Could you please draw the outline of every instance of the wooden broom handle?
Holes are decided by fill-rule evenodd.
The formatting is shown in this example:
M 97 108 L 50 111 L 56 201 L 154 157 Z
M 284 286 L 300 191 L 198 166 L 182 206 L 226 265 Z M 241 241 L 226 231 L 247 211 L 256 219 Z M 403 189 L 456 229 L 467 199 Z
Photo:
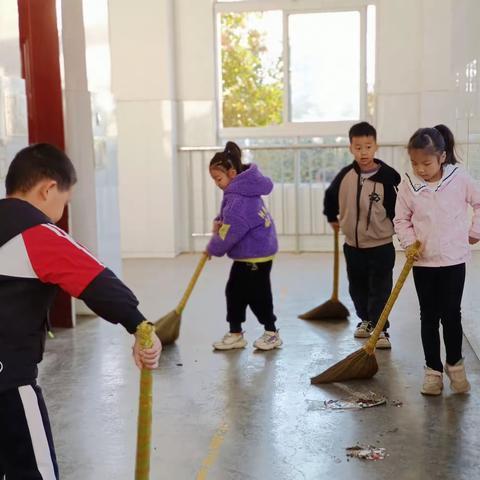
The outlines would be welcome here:
M 421 244 L 417 241 L 415 244 L 415 248 L 408 255 L 407 259 L 403 268 L 391 293 L 376 325 L 369 339 L 363 348 L 371 355 L 375 350 L 377 341 L 387 321 L 389 315 L 409 274 L 409 273 L 413 266 L 415 260 L 415 256 L 418 254 Z
M 153 383 L 152 372 L 150 369 L 142 368 L 140 382 L 139 407 L 138 415 L 136 460 L 135 469 L 135 480 L 148 480 L 150 476 L 151 436 L 152 432 L 152 407 L 153 403 L 152 396 Z M 142 349 L 147 349 L 152 347 L 153 343 L 152 339 L 153 327 L 144 320 L 137 329 L 137 335 Z
M 333 286 L 333 290 L 331 300 L 337 302 L 338 300 L 339 276 L 339 233 L 338 228 L 334 228 L 334 265 Z
M 205 252 L 200 259 L 200 260 L 191 279 L 183 296 L 176 309 L 175 310 L 178 315 L 182 313 L 191 294 L 200 275 L 208 259 L 208 256 Z

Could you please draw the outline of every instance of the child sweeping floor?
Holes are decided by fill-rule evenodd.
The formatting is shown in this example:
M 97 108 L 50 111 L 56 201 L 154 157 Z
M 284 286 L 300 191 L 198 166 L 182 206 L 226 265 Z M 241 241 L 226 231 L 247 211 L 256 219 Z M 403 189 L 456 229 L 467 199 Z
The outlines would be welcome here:
M 465 279 L 466 262 L 470 257 L 469 244 L 476 244 L 480 239 L 480 187 L 458 163 L 455 155 L 453 134 L 445 125 L 439 125 L 433 128 L 423 128 L 414 133 L 409 142 L 408 147 L 413 173 L 407 174 L 399 189 L 394 222 L 396 232 L 402 245 L 408 251 L 418 239 L 423 248 L 413 269 L 414 281 L 420 305 L 421 335 L 425 358 L 425 375 L 421 393 L 428 395 L 440 395 L 443 389 L 443 365 L 440 352 L 439 322 L 442 322 L 446 356 L 445 370 L 454 393 L 466 393 L 471 388 L 466 376 L 462 352 L 461 303 Z M 468 205 L 474 208 L 473 222 L 468 219 Z
M 254 347 L 261 350 L 271 350 L 281 346 L 282 342 L 276 327 L 276 317 L 274 313 L 270 276 L 274 256 L 279 248 L 274 223 L 261 197 L 270 193 L 274 186 L 270 179 L 262 175 L 257 166 L 253 164 L 248 165 L 242 164 L 240 148 L 234 142 L 228 142 L 224 151 L 216 154 L 211 160 L 209 169 L 211 177 L 224 194 L 219 216 L 214 220 L 213 237 L 207 247 L 207 255 L 220 257 L 226 254 L 234 260 L 226 287 L 227 319 L 229 330 L 222 339 L 212 344 L 216 350 L 227 350 L 245 348 L 247 342 L 244 337 L 242 326 L 246 319 L 246 310 L 248 306 L 265 329 L 264 334 L 254 342 Z

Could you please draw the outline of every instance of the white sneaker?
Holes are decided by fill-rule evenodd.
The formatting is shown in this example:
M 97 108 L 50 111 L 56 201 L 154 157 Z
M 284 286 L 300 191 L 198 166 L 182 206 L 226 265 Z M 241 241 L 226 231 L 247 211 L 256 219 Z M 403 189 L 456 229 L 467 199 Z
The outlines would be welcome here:
M 283 343 L 279 335 L 279 332 L 273 332 L 265 331 L 263 335 L 254 342 L 254 347 L 261 350 L 271 350 L 280 347 Z
M 356 329 L 354 333 L 354 337 L 357 338 L 368 338 L 373 330 L 373 328 L 368 321 L 363 321 L 358 324 Z
M 376 348 L 379 349 L 391 349 L 391 344 L 389 336 L 389 334 L 385 332 L 381 332 L 379 337 L 376 343 Z
M 453 366 L 446 364 L 445 371 L 450 380 L 450 386 L 453 392 L 458 394 L 470 392 L 470 384 L 467 379 L 464 364 L 462 359 Z
M 442 372 L 436 371 L 430 368 L 425 367 L 425 376 L 423 385 L 421 391 L 422 394 L 427 395 L 441 395 L 443 388 L 443 376 Z
M 247 342 L 244 338 L 243 333 L 232 333 L 228 332 L 230 333 L 225 334 L 222 340 L 213 343 L 214 349 L 218 350 L 222 350 L 241 349 L 246 347 Z

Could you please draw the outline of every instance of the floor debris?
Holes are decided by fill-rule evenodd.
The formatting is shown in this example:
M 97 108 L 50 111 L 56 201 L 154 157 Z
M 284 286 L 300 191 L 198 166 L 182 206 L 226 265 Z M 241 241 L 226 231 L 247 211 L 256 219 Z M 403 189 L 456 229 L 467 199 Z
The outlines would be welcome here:
M 386 454 L 386 450 L 387 449 L 370 445 L 358 445 L 346 448 L 346 453 L 347 457 L 358 458 L 364 460 L 369 460 L 374 461 L 383 460 Z
M 372 392 L 368 394 L 359 395 L 355 397 L 342 400 L 327 400 L 323 402 L 324 406 L 324 409 L 338 410 L 359 409 L 370 408 L 386 404 L 387 402 L 387 398 L 383 396 L 380 396 Z

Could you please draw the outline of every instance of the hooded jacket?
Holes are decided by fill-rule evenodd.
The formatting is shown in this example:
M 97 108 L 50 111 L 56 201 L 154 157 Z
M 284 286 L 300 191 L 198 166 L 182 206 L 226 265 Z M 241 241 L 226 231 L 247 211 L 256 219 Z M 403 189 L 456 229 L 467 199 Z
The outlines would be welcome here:
M 360 167 L 356 161 L 341 170 L 334 179 L 326 191 L 324 201 L 324 212 L 329 222 L 339 222 L 341 230 L 348 245 L 358 248 L 370 248 L 385 245 L 392 242 L 392 237 L 394 233 L 393 220 L 395 213 L 395 206 L 397 187 L 401 180 L 400 175 L 391 167 L 376 158 L 374 162 L 380 167 L 376 173 L 362 182 Z
M 251 164 L 241 173 L 234 178 L 225 190 L 218 219 L 222 224 L 218 234 L 214 234 L 207 248 L 208 254 L 220 257 L 227 254 L 231 259 L 256 262 L 270 260 L 278 249 L 278 244 L 274 222 L 263 201 L 261 196 L 270 194 L 273 188 L 273 182 L 262 174 L 256 165 Z
M 145 319 L 137 308 L 138 302 L 134 295 L 116 276 L 93 257 L 87 250 L 77 243 L 65 232 L 52 223 L 43 213 L 27 202 L 17 199 L 0 199 L 0 392 L 35 382 L 38 374 L 37 366 L 43 357 L 49 310 L 59 287 L 75 297 L 83 300 L 95 313 L 113 323 L 120 323 L 131 333 L 135 332 L 138 324 Z
M 442 178 L 438 185 L 432 186 L 412 174 L 407 174 L 399 189 L 394 222 L 396 232 L 402 247 L 406 248 L 419 240 L 423 246 L 423 251 L 419 260 L 415 262 L 415 266 L 439 267 L 456 265 L 466 262 L 470 257 L 469 236 L 480 240 L 480 186 L 463 168 L 457 165 L 446 165 L 443 170 Z M 468 205 L 472 206 L 474 211 L 473 220 L 468 219 Z

